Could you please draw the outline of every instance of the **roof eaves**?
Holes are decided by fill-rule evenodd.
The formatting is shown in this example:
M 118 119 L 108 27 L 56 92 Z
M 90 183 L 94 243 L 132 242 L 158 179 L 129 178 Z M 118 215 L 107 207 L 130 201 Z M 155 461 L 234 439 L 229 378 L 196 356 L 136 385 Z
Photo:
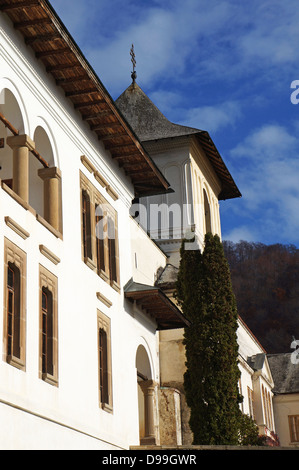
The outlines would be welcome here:
M 118 110 L 114 101 L 53 8 L 48 0 L 24 0 L 16 2 L 11 0 L 0 0 L 0 11 L 8 15 L 16 27 L 17 17 L 21 19 L 17 27 L 23 34 L 25 41 L 33 47 L 37 57 L 45 63 L 46 67 L 66 93 L 66 97 L 73 101 L 75 108 L 82 104 L 85 110 L 88 106 L 94 110 L 97 102 L 99 111 L 96 115 L 93 122 L 89 116 L 88 121 L 93 131 L 96 127 L 96 118 L 100 118 L 101 132 L 96 131 L 99 138 L 110 152 L 112 157 L 121 167 L 126 161 L 126 174 L 130 177 L 131 170 L 135 168 L 136 164 L 141 162 L 149 173 L 147 193 L 156 194 L 156 192 L 163 192 L 169 189 L 169 184 L 143 147 L 140 141 L 128 123 Z M 70 77 L 57 79 L 54 70 L 64 76 L 66 73 L 70 73 L 72 68 L 80 73 L 84 78 L 84 83 L 89 84 L 87 89 L 78 89 L 80 82 L 76 82 L 76 89 L 74 83 L 71 84 Z M 57 50 L 51 41 L 54 36 L 64 42 L 64 47 Z M 50 56 L 59 59 L 60 63 L 59 67 L 46 65 Z M 141 185 L 136 192 L 136 197 L 141 196 L 143 189 Z M 68 58 L 64 68 L 61 62 L 64 57 Z M 42 43 L 40 32 L 42 26 L 44 40 Z M 88 118 L 81 110 L 83 120 Z M 78 103 L 78 99 L 84 98 L 84 102 Z M 136 190 L 135 181 L 131 178 L 133 184 Z M 73 64 L 70 59 L 75 59 Z

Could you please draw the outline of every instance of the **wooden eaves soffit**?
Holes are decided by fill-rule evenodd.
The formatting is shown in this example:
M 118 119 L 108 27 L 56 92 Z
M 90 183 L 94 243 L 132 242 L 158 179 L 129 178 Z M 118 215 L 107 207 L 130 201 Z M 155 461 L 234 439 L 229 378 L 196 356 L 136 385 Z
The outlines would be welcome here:
M 22 33 L 26 44 L 33 49 L 37 58 L 42 61 L 48 73 L 52 75 L 56 81 L 57 86 L 62 87 L 67 98 L 72 101 L 74 108 L 80 112 L 84 121 L 88 122 L 91 130 L 95 132 L 113 158 L 131 179 L 135 189 L 135 197 L 139 197 L 167 192 L 169 184 L 146 152 L 132 129 L 116 106 L 113 100 L 47 0 L 0 0 L 0 11 L 6 14 L 14 24 L 14 28 Z

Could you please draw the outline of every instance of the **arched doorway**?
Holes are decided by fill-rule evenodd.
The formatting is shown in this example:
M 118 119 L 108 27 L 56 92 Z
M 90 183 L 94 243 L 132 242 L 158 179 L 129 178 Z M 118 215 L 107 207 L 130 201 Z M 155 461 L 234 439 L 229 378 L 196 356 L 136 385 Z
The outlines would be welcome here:
M 155 401 L 155 384 L 152 378 L 152 374 L 151 367 L 147 351 L 143 345 L 140 345 L 137 350 L 136 357 L 137 382 L 138 392 L 139 429 L 140 444 L 156 444 L 155 431 L 154 413 Z

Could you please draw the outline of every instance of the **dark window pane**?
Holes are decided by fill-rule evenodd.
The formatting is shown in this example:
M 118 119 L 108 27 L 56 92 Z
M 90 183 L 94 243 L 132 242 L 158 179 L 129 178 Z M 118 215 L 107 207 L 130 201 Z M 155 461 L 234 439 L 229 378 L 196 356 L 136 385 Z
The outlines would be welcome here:
M 12 291 L 9 291 L 8 294 L 8 312 L 9 314 L 13 314 L 13 309 L 14 301 L 13 303 L 14 296 Z
M 8 274 L 7 283 L 8 287 L 13 288 L 14 288 L 14 272 L 13 270 L 9 265 L 8 270 Z
M 99 331 L 99 356 L 100 378 L 100 395 L 101 403 L 109 404 L 108 383 L 108 375 L 107 340 L 107 334 L 105 330 L 101 328 Z

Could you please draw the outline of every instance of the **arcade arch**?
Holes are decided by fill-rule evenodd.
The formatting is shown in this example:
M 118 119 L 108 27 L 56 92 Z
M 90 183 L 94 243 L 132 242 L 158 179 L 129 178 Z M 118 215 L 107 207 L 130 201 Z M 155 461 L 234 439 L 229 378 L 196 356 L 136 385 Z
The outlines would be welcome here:
M 61 207 L 61 175 L 59 169 L 54 166 L 55 159 L 51 141 L 43 126 L 37 125 L 32 140 L 26 132 L 28 127 L 23 118 L 25 111 L 21 109 L 20 102 L 11 90 L 5 88 L 1 90 L 0 113 L 0 178 L 3 182 L 7 186 L 20 198 L 31 207 L 55 229 L 60 232 L 62 224 Z
M 15 130 L 24 135 L 24 129 L 25 127 L 22 113 L 18 101 L 13 93 L 9 89 L 5 88 L 1 91 L 0 111 L 1 115 L 7 122 L 12 123 Z M 2 181 L 12 188 L 13 170 L 12 150 L 6 143 L 6 138 L 15 135 L 4 120 L 0 120 L 0 137 L 1 141 L 0 150 L 0 177 Z
M 138 391 L 139 428 L 140 444 L 156 444 L 155 431 L 155 422 L 154 418 L 155 402 L 155 387 L 149 355 L 144 345 L 139 345 L 137 349 L 136 356 L 137 383 Z

